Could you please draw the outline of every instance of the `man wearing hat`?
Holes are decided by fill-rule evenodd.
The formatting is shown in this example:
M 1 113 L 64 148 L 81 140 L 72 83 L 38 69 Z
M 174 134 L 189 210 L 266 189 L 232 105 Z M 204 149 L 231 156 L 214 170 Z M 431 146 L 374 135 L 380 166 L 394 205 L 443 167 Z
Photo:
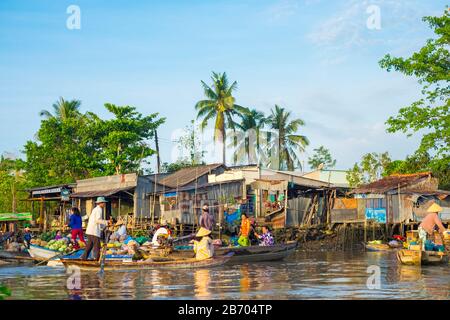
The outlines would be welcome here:
M 88 226 L 87 224 L 86 232 L 88 239 L 85 251 L 81 257 L 82 260 L 87 260 L 91 251 L 94 250 L 94 259 L 98 261 L 100 257 L 101 239 L 102 229 L 107 226 L 109 222 L 103 219 L 103 211 L 106 206 L 107 202 L 104 197 L 98 197 L 96 203 L 96 207 L 92 211 L 89 217 Z
M 437 214 L 443 210 L 438 204 L 434 203 L 427 209 L 427 215 L 423 219 L 418 229 L 419 233 L 419 237 L 422 243 L 422 250 L 425 250 L 425 243 L 427 239 L 427 235 L 433 235 L 435 227 L 438 226 L 440 234 L 443 234 L 446 230 L 442 223 L 442 222 Z
M 212 242 L 212 240 L 209 236 L 211 233 L 211 231 L 205 228 L 201 227 L 197 233 L 196 238 L 194 242 L 194 251 L 196 255 L 197 256 L 195 256 L 197 260 L 202 260 L 207 259 L 213 257 L 214 253 L 214 246 Z
M 200 227 L 202 227 L 208 230 L 212 231 L 214 226 L 214 219 L 213 215 L 209 213 L 209 208 L 207 204 L 205 204 L 202 208 L 202 213 L 200 217 L 199 222 Z

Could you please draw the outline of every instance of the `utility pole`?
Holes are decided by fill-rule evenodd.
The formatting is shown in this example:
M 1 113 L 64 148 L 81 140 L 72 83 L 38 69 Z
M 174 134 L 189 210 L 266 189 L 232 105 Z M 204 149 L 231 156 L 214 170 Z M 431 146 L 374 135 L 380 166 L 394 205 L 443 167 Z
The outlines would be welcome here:
M 160 171 L 161 165 L 160 159 L 159 144 L 157 129 L 155 129 L 155 143 L 157 159 L 157 172 L 159 175 Z

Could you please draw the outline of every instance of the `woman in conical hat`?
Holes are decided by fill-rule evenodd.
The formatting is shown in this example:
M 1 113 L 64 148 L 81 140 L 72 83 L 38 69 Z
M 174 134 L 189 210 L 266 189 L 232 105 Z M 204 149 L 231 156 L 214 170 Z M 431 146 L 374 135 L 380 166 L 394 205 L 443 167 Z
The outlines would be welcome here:
M 214 246 L 210 237 L 211 231 L 205 228 L 201 227 L 197 233 L 196 238 L 194 242 L 194 251 L 196 255 L 196 259 L 198 260 L 202 260 L 212 258 L 214 254 Z
M 433 235 L 435 227 L 438 226 L 440 234 L 443 234 L 446 230 L 442 223 L 441 219 L 439 218 L 438 213 L 444 210 L 437 203 L 433 202 L 427 210 L 427 215 L 423 219 L 418 229 L 419 233 L 419 237 L 422 243 L 422 250 L 425 250 L 425 244 L 428 235 Z

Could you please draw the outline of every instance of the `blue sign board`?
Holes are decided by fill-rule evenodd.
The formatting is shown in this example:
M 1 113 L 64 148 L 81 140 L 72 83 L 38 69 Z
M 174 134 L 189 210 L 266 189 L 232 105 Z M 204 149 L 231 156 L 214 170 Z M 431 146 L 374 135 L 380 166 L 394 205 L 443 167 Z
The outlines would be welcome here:
M 374 220 L 379 223 L 386 223 L 386 208 L 366 208 L 365 211 L 365 216 L 367 220 Z

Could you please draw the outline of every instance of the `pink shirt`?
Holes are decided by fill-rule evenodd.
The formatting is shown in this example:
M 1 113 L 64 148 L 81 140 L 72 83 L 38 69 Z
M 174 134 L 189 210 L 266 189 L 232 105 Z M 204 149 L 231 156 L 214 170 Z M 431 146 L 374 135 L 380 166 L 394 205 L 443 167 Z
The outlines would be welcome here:
M 422 221 L 419 227 L 421 227 L 425 230 L 426 230 L 429 235 L 433 234 L 434 228 L 437 225 L 442 233 L 446 230 L 437 214 L 438 213 L 430 213 L 426 215 L 426 216 Z

